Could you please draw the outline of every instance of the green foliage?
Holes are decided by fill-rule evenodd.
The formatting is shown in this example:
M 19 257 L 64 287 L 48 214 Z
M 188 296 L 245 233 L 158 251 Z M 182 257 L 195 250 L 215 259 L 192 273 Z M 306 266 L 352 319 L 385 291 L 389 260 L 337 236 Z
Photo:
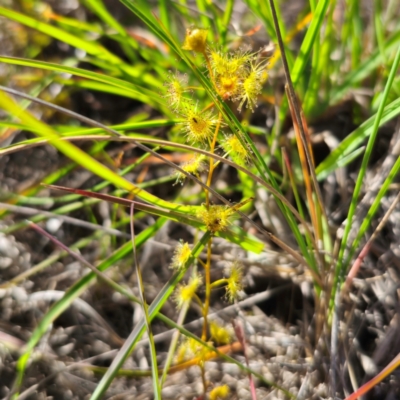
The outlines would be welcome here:
M 0 16 L 22 27 L 62 42 L 74 50 L 64 59 L 43 60 L 39 54 L 52 40 L 40 41 L 19 57 L 0 56 L 0 63 L 19 72 L 29 82 L 27 95 L 3 86 L 0 95 L 0 108 L 8 114 L 0 124 L 2 134 L 12 129 L 28 132 L 35 136 L 0 148 L 0 157 L 49 143 L 69 159 L 69 164 L 46 176 L 42 183 L 55 184 L 78 168 L 84 168 L 99 181 L 89 191 L 62 189 L 71 193 L 59 198 L 36 198 L 41 188 L 37 185 L 22 193 L 12 193 L 6 201 L 14 205 L 56 203 L 51 215 L 62 216 L 103 200 L 125 207 L 134 204 L 136 220 L 152 214 L 156 221 L 123 245 L 113 242 L 112 254 L 100 260 L 97 269 L 103 272 L 145 245 L 167 221 L 196 230 L 192 243 L 181 244 L 173 257 L 174 272 L 150 305 L 146 304 L 146 280 L 140 284 L 141 300 L 137 299 L 118 285 L 112 289 L 141 304 L 144 316 L 135 327 L 100 381 L 91 399 L 102 397 L 145 332 L 152 338 L 151 321 L 156 317 L 195 341 L 207 353 L 214 351 L 267 383 L 260 375 L 211 346 L 208 320 L 212 287 L 225 286 L 230 301 L 237 301 L 243 286 L 243 267 L 234 263 L 225 278 L 211 282 L 213 241 L 216 236 L 248 252 L 262 253 L 267 241 L 275 244 L 296 263 L 306 267 L 314 285 L 316 303 L 331 299 L 327 315 L 322 318 L 329 331 L 336 290 L 341 288 L 354 256 L 359 251 L 362 236 L 368 232 L 381 200 L 400 169 L 399 159 L 393 166 L 352 243 L 348 241 L 368 165 L 381 126 L 400 114 L 397 72 L 400 60 L 400 33 L 386 31 L 382 20 L 384 12 L 379 1 L 373 3 L 376 10 L 372 33 L 376 46 L 364 51 L 359 37 L 364 34 L 357 1 L 350 0 L 339 30 L 334 29 L 335 1 L 310 1 L 293 26 L 288 26 L 279 6 L 275 14 L 279 28 L 272 23 L 274 14 L 267 2 L 245 1 L 249 10 L 241 29 L 255 32 L 259 22 L 276 46 L 281 36 L 284 55 L 277 46 L 271 56 L 262 49 L 240 50 L 246 36 L 238 37 L 230 28 L 236 1 L 216 2 L 197 0 L 197 10 L 190 9 L 184 1 L 159 0 L 154 11 L 145 0 L 121 0 L 127 11 L 144 29 L 146 37 L 131 32 L 98 0 L 81 0 L 81 4 L 93 13 L 96 23 L 55 15 L 44 3 L 32 10 L 17 11 L 0 6 Z M 282 154 L 281 124 L 300 107 L 284 97 L 278 99 L 268 81 L 272 71 L 279 71 L 279 58 L 285 58 L 305 115 L 304 121 L 294 123 L 296 133 L 305 120 L 312 121 L 347 99 L 348 94 L 365 84 L 378 93 L 384 87 L 383 93 L 369 102 L 365 118 L 353 118 L 357 127 L 314 169 L 307 157 L 307 143 L 296 136 L 297 144 L 286 141 L 286 149 Z M 334 254 L 331 243 L 334 239 L 324 206 L 320 201 L 313 175 L 321 182 L 331 174 L 362 156 L 342 241 Z M 132 100 L 145 106 L 145 113 L 111 126 L 105 121 L 95 121 L 68 110 L 68 96 L 85 90 Z M 62 298 L 53 304 L 36 326 L 17 363 L 17 378 L 14 385 L 14 399 L 18 395 L 35 348 L 56 319 L 94 283 L 95 273 L 91 272 L 72 285 Z M 294 240 L 290 245 L 249 218 L 259 189 L 265 190 L 272 197 Z M 134 184 L 125 176 L 143 166 L 149 157 L 172 168 L 164 177 Z M 107 151 L 120 142 L 138 147 L 144 154 L 123 170 L 114 165 Z M 257 115 L 259 105 L 268 107 L 266 99 L 275 97 L 277 123 L 269 133 L 253 124 L 252 114 Z M 181 326 L 192 301 L 201 308 L 205 322 L 201 339 Z M 151 356 L 155 398 L 161 398 L 161 390 L 178 342 L 175 338 L 161 380 L 153 342 Z M 239 182 L 234 189 L 221 189 L 216 180 L 222 163 L 234 170 Z M 175 296 L 181 308 L 178 324 L 161 315 L 163 305 Z M 100 226 L 96 233 L 76 242 L 71 248 L 82 249 L 98 241 L 103 234 Z M 113 229 L 125 229 L 130 223 L 124 210 L 113 218 Z M 40 272 L 67 253 L 61 252 L 34 267 L 29 274 Z M 169 184 L 175 194 L 165 198 L 156 194 L 161 184 Z M 51 98 L 49 88 L 54 83 L 61 87 L 64 98 Z M 33 102 L 47 110 L 41 119 L 28 108 Z M 5 227 L 4 233 L 16 232 L 27 226 L 22 222 Z M 300 47 L 294 50 L 291 41 L 300 30 L 303 34 Z M 180 154 L 185 161 L 177 166 L 168 156 Z M 50 212 L 30 218 L 37 223 L 49 218 Z M 119 48 L 118 54 L 103 44 L 106 38 Z M 66 116 L 56 125 L 52 116 L 59 111 Z M 228 200 L 234 193 L 241 197 L 237 205 Z M 7 283 L 13 285 L 30 276 L 26 274 Z M 178 19 L 185 29 L 177 29 L 171 18 Z M 245 223 L 258 233 L 257 238 L 244 228 Z M 88 150 L 79 144 L 84 141 L 94 142 Z M 195 197 L 190 190 L 195 184 L 199 189 Z M 296 206 L 287 198 L 294 193 Z M 199 366 L 204 377 L 204 361 Z M 100 191 L 110 189 L 106 196 Z M 203 290 L 205 299 L 197 294 Z

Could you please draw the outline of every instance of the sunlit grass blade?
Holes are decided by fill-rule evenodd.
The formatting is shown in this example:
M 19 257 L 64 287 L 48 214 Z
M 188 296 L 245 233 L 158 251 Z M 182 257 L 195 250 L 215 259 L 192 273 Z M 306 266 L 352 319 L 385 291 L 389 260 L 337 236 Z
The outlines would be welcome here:
M 136 60 L 137 57 L 132 49 L 139 50 L 139 46 L 137 42 L 128 34 L 126 30 L 114 17 L 107 9 L 104 4 L 103 0 L 83 0 L 83 3 L 92 11 L 109 27 L 113 28 L 120 35 L 123 40 L 123 48 L 125 52 L 132 60 Z
M 379 127 L 384 110 L 385 104 L 391 88 L 392 84 L 397 72 L 400 61 L 400 47 L 399 47 L 388 78 L 377 114 L 374 121 L 371 134 L 368 141 L 360 169 L 356 182 L 351 202 L 348 213 L 338 257 L 338 262 L 336 267 L 335 280 L 341 282 L 344 280 L 344 273 L 348 263 L 345 259 L 345 253 L 347 246 L 348 239 L 352 225 L 352 221 L 357 205 L 358 199 L 366 172 L 368 164 L 373 148 L 378 132 Z M 333 292 L 335 292 L 336 285 L 334 284 L 334 288 Z M 332 294 L 331 300 L 334 298 L 334 294 Z
M 318 3 L 310 25 L 307 30 L 306 36 L 305 37 L 300 48 L 298 57 L 296 58 L 295 62 L 291 71 L 291 76 L 294 86 L 297 84 L 306 66 L 319 31 L 320 31 L 322 23 L 325 17 L 327 9 L 329 4 L 329 0 L 322 0 L 318 2 Z
M 123 96 L 125 92 L 127 97 L 140 98 L 146 102 L 147 99 L 151 99 L 153 104 L 160 103 L 164 103 L 164 101 L 160 99 L 159 93 L 157 93 L 144 87 L 139 86 L 128 81 L 116 78 L 112 76 L 80 68 L 60 64 L 34 60 L 11 57 L 0 56 L 0 62 L 10 64 L 42 69 L 62 73 L 70 74 L 106 84 L 117 87 L 120 91 L 119 93 Z
M 109 66 L 117 70 L 122 71 L 130 76 L 134 77 L 138 82 L 147 84 L 154 87 L 159 87 L 161 84 L 155 77 L 150 74 L 143 71 L 144 66 L 138 69 L 138 65 L 131 65 L 124 63 L 122 59 L 112 53 L 95 41 L 86 40 L 65 31 L 61 29 L 23 14 L 1 7 L 0 8 L 0 15 L 4 16 L 31 28 L 35 29 L 56 39 L 61 40 L 70 45 L 79 49 L 83 50 L 88 54 L 100 60 L 104 61 L 103 66 L 105 67 Z
M 120 58 L 111 53 L 97 42 L 82 39 L 61 29 L 18 12 L 0 6 L 0 15 L 15 21 L 46 34 L 71 45 L 101 59 L 104 59 L 113 64 L 117 64 L 121 62 Z

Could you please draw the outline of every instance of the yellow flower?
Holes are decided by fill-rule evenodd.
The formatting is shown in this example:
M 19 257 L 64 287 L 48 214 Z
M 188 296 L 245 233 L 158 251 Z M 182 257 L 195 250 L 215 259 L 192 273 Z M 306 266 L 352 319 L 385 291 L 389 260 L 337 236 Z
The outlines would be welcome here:
M 176 248 L 174 252 L 174 253 L 170 267 L 174 269 L 179 270 L 184 267 L 189 258 L 191 254 L 191 250 L 188 243 L 186 243 L 180 242 Z
M 246 73 L 246 63 L 248 62 L 249 54 L 247 53 L 237 52 L 232 54 L 226 53 L 221 50 L 211 50 L 210 53 L 211 66 L 213 70 L 215 84 L 220 95 L 225 99 L 233 99 L 238 93 L 242 81 Z
M 195 29 L 187 29 L 185 39 L 183 44 L 182 49 L 192 51 L 199 53 L 205 53 L 206 49 L 206 43 L 208 30 L 206 29 L 193 28 Z
M 199 358 L 198 362 L 200 365 L 205 363 L 207 356 L 211 351 L 193 338 L 186 338 L 180 345 L 177 352 L 177 357 L 176 362 L 180 363 L 186 359 L 190 357 L 197 357 Z

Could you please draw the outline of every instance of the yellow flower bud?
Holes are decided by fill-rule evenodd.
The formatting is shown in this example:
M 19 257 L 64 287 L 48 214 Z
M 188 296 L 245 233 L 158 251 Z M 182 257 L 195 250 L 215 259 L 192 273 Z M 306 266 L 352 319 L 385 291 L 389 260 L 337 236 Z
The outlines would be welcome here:
M 204 53 L 206 50 L 206 43 L 208 30 L 206 29 L 193 28 L 195 29 L 187 29 L 186 34 L 185 40 L 183 44 L 182 49 L 192 51 L 199 53 Z

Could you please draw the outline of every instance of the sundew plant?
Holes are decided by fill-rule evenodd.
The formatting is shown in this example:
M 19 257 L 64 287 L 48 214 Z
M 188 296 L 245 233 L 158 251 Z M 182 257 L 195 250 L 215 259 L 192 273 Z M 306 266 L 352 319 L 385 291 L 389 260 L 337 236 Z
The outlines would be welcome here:
M 232 381 L 213 382 L 209 377 L 209 360 L 235 364 L 248 384 L 248 398 L 311 398 L 315 396 L 356 398 L 376 386 L 400 364 L 398 357 L 387 361 L 367 384 L 361 385 L 371 370 L 360 375 L 351 364 L 352 350 L 349 337 L 357 335 L 356 318 L 346 308 L 361 307 L 353 292 L 354 281 L 366 300 L 365 286 L 355 280 L 372 244 L 389 219 L 399 199 L 382 210 L 382 199 L 388 199 L 400 165 L 398 156 L 380 175 L 379 188 L 371 193 L 365 185 L 381 127 L 400 114 L 398 67 L 400 60 L 400 37 L 394 0 L 385 11 L 377 0 L 372 22 L 361 16 L 362 1 L 350 0 L 343 5 L 325 0 L 305 2 L 297 15 L 287 15 L 286 3 L 270 1 L 168 1 L 121 0 L 122 19 L 101 0 L 85 0 L 63 7 L 50 2 L 21 0 L 17 6 L 10 2 L 0 8 L 2 34 L 11 44 L 0 57 L 1 157 L 17 157 L 26 152 L 33 160 L 39 147 L 55 157 L 54 165 L 36 169 L 29 181 L 1 187 L 1 238 L 11 243 L 29 231 L 59 249 L 51 253 L 32 251 L 32 265 L 6 267 L 0 284 L 5 304 L 14 304 L 4 315 L 11 321 L 23 318 L 15 313 L 33 309 L 33 299 L 47 303 L 3 340 L 12 381 L 1 388 L 10 399 L 25 398 L 36 389 L 50 396 L 46 383 L 73 370 L 81 371 L 94 388 L 81 396 L 94 400 L 114 394 L 121 376 L 129 380 L 132 391 L 147 381 L 149 398 L 168 398 L 169 376 L 196 368 L 200 384 L 185 398 L 210 399 L 240 398 Z M 253 364 L 250 337 L 257 337 L 243 310 L 258 303 L 245 292 L 254 280 L 251 267 L 289 282 L 304 296 L 301 311 L 292 298 L 284 325 L 290 325 L 287 342 L 295 343 L 292 358 L 274 365 L 265 354 L 260 366 Z M 68 326 L 57 327 L 75 307 L 98 337 L 107 336 L 107 351 L 97 355 L 93 341 L 84 347 L 85 334 L 78 340 Z M 353 111 L 344 140 L 329 132 L 315 134 L 320 119 L 333 126 L 338 122 L 329 116 L 346 107 Z M 128 307 L 134 311 L 133 324 L 123 336 L 106 320 L 105 303 L 111 304 L 114 314 Z M 300 372 L 300 385 L 283 378 L 286 366 L 298 363 L 298 371 L 326 371 L 318 378 L 322 393 L 313 392 L 307 373 Z M 337 176 L 348 168 L 352 171 L 348 192 Z M 56 270 L 72 260 L 79 265 L 75 272 Z M 232 320 L 216 318 L 227 307 L 236 314 Z M 49 360 L 49 372 L 41 376 L 40 363 Z M 195 316 L 201 321 L 192 329 L 184 325 Z M 80 227 L 70 233 L 62 224 Z M 131 367 L 137 353 L 143 359 Z M 319 140 L 324 142 L 324 151 L 318 152 Z M 361 38 L 375 46 L 361 46 Z M 52 277 L 48 286 L 44 285 L 46 274 Z M 83 114 L 88 103 L 93 114 Z M 167 328 L 170 336 L 159 339 Z M 151 266 L 149 253 L 157 259 Z M 107 115 L 104 104 L 113 110 Z

